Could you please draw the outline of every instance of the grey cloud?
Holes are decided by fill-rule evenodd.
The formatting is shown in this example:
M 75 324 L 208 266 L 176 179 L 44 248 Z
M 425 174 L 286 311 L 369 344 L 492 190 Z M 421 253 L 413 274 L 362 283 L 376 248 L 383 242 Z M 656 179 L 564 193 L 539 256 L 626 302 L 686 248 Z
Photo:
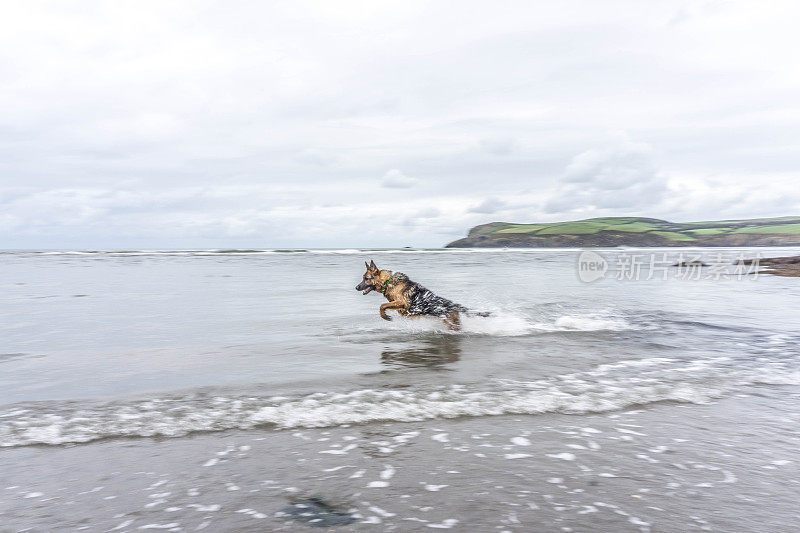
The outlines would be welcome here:
M 413 217 L 414 218 L 426 219 L 435 218 L 441 216 L 441 211 L 434 207 L 430 207 L 419 210 Z
M 508 205 L 505 201 L 499 199 L 494 197 L 486 198 L 483 202 L 468 208 L 468 212 L 474 213 L 491 214 L 495 213 Z
M 511 138 L 503 137 L 491 138 L 481 139 L 479 143 L 482 150 L 490 154 L 502 156 L 513 153 L 517 148 L 516 140 Z
M 418 182 L 419 180 L 407 176 L 397 169 L 392 169 L 385 173 L 381 182 L 381 186 L 387 188 L 395 188 L 402 189 L 414 187 Z
M 646 145 L 623 140 L 620 144 L 609 148 L 588 150 L 574 157 L 566 169 L 554 194 L 545 205 L 545 211 L 549 213 L 566 213 L 581 209 L 608 209 L 643 210 L 659 204 L 664 198 L 667 191 L 667 181 L 665 176 L 658 171 L 652 159 L 652 150 Z
M 418 231 L 423 228 L 427 232 L 439 232 L 440 227 L 436 223 L 436 219 L 442 215 L 442 213 L 437 207 L 427 207 L 417 211 L 414 213 L 407 216 L 403 219 L 402 226 L 407 230 L 414 230 Z

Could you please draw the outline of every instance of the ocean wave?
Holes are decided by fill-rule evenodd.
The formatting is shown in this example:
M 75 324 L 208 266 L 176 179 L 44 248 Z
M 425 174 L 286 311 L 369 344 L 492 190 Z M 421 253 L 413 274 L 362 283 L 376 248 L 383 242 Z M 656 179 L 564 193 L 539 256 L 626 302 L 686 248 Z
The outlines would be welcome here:
M 74 256 L 197 256 L 286 254 L 339 255 L 406 254 L 465 254 L 506 253 L 510 252 L 523 253 L 534 253 L 573 252 L 577 249 L 496 248 L 398 248 L 382 249 L 358 248 L 336 249 L 296 249 L 266 248 L 264 249 L 210 249 L 188 250 L 66 250 L 46 251 L 24 250 L 17 251 L 7 250 L 0 253 L 15 255 L 30 255 Z
M 74 402 L 43 402 L 11 406 L 0 412 L 0 446 L 53 445 L 88 442 L 106 438 L 137 437 L 180 437 L 191 433 L 262 427 L 282 428 L 319 427 L 386 421 L 411 421 L 510 414 L 568 413 L 573 414 L 604 412 L 665 401 L 703 403 L 748 385 L 800 385 L 800 372 L 794 361 L 764 361 L 747 366 L 725 357 L 686 361 L 664 358 L 622 361 L 598 366 L 588 371 L 532 381 L 494 380 L 482 384 L 458 385 L 437 388 L 392 390 L 368 389 L 345 392 L 319 392 L 301 396 L 211 395 L 202 393 L 145 400 L 94 404 Z
M 617 317 L 606 317 L 595 315 L 564 315 L 556 319 L 552 324 L 546 323 L 535 324 L 535 328 L 546 331 L 583 331 L 587 332 L 604 331 L 624 331 L 637 328 L 624 319 Z
M 383 328 L 411 333 L 433 332 L 454 335 L 521 336 L 546 333 L 565 332 L 589 332 L 634 330 L 639 328 L 621 317 L 606 316 L 594 313 L 583 315 L 562 315 L 550 321 L 537 321 L 520 313 L 495 309 L 490 309 L 491 316 L 461 315 L 461 328 L 457 331 L 449 330 L 442 320 L 430 317 L 418 317 L 411 319 L 395 320 Z
M 688 251 L 708 251 L 708 248 L 698 247 L 669 247 L 665 248 L 651 247 L 574 248 L 419 248 L 404 247 L 400 248 L 353 248 L 331 249 L 299 248 L 187 249 L 95 250 L 0 250 L 0 254 L 11 255 L 52 255 L 56 256 L 83 255 L 135 256 L 142 255 L 190 256 L 217 255 L 299 254 L 346 255 L 399 254 L 503 254 L 509 253 L 540 254 L 568 253 L 577 254 L 586 249 L 597 250 L 606 253 L 623 253 L 633 250 L 643 250 L 649 253 L 666 252 L 672 254 Z M 718 251 L 733 250 L 741 252 L 750 250 L 762 252 L 766 250 L 771 254 L 796 253 L 795 248 L 779 247 L 730 247 L 713 249 Z

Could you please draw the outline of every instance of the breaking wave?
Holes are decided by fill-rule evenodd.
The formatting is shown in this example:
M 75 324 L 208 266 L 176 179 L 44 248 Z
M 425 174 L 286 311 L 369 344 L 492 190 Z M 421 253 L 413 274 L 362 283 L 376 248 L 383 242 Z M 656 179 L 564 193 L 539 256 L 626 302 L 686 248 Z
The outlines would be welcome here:
M 402 248 L 380 249 L 274 249 L 217 249 L 195 250 L 44 250 L 40 251 L 22 250 L 17 251 L 11 250 L 0 251 L 0 254 L 27 255 L 82 256 L 205 256 L 228 255 L 259 255 L 282 254 L 359 255 L 411 253 L 418 254 L 443 254 L 500 253 L 508 252 L 538 254 L 563 251 L 575 252 L 570 248 L 557 249 L 519 248 Z
M 668 358 L 629 360 L 598 366 L 592 370 L 532 381 L 497 380 L 475 385 L 455 385 L 437 388 L 392 390 L 369 389 L 346 392 L 322 392 L 299 396 L 215 395 L 204 393 L 144 400 L 106 403 L 43 402 L 10 406 L 0 413 L 0 446 L 11 447 L 42 444 L 51 445 L 88 442 L 98 439 L 128 437 L 180 437 L 191 433 L 262 427 L 282 428 L 334 426 L 382 421 L 419 421 L 428 419 L 559 412 L 572 414 L 604 412 L 663 401 L 702 403 L 744 386 L 761 384 L 800 385 L 800 370 L 793 361 L 756 360 L 747 366 L 726 356 L 707 359 L 686 361 Z
M 639 328 L 623 318 L 594 313 L 583 315 L 563 315 L 549 321 L 537 321 L 521 313 L 492 309 L 490 316 L 462 315 L 460 331 L 450 331 L 442 320 L 432 317 L 418 317 L 411 319 L 397 319 L 388 324 L 382 324 L 383 328 L 411 333 L 433 332 L 458 335 L 517 336 L 556 332 L 590 332 L 635 330 Z

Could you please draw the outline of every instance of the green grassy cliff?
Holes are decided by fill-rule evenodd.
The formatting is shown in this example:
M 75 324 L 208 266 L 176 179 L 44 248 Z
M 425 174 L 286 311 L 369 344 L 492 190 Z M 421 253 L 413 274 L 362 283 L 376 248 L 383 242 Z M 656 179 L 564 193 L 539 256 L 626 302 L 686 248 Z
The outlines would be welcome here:
M 565 222 L 525 224 L 494 222 L 472 228 L 467 237 L 450 243 L 446 247 L 581 247 L 604 246 L 765 246 L 800 245 L 800 217 L 792 217 L 676 223 L 658 219 L 635 217 L 607 217 Z

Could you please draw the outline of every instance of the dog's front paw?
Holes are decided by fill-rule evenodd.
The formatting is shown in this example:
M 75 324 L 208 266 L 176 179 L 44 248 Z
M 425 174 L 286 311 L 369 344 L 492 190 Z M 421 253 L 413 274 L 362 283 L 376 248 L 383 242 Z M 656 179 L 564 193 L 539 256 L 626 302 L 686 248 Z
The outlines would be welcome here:
M 392 318 L 386 314 L 382 312 L 380 314 L 381 318 L 385 320 L 390 321 L 392 320 Z

